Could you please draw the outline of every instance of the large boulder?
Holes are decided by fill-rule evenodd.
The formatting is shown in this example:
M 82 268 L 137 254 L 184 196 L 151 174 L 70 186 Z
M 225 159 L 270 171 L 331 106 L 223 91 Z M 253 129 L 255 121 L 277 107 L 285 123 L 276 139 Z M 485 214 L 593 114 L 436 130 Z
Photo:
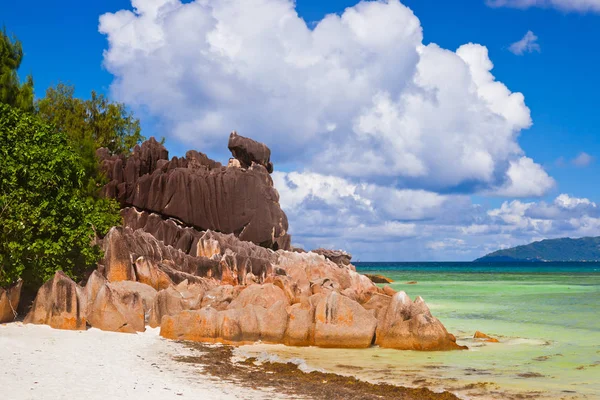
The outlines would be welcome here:
M 157 290 L 163 290 L 173 285 L 173 282 L 167 273 L 160 269 L 155 262 L 149 260 L 142 256 L 137 258 L 134 264 L 135 273 L 138 281 L 148 285 Z
M 171 286 L 166 289 L 159 291 L 155 299 L 149 314 L 149 325 L 154 328 L 160 326 L 163 317 L 167 315 L 171 316 L 179 313 L 185 310 L 197 310 L 201 308 L 202 304 L 202 300 L 207 291 L 214 287 L 215 283 L 206 280 L 201 284 L 189 284 L 187 280 L 176 286 Z
M 446 329 L 440 321 L 433 317 L 429 309 L 421 297 L 417 297 L 413 303 L 405 292 L 398 292 L 392 298 L 386 311 L 379 314 L 376 338 L 376 344 L 382 347 L 404 350 L 452 350 L 465 349 L 466 347 L 457 345 L 455 336 L 448 333 Z
M 312 250 L 312 252 L 321 255 L 339 265 L 345 266 L 350 265 L 351 260 L 353 255 L 342 250 L 332 250 L 320 248 L 318 249 Z
M 7 288 L 0 288 L 0 323 L 11 322 L 17 317 L 16 311 L 18 308 L 23 281 L 19 280 L 14 284 Z
M 99 291 L 91 307 L 88 311 L 88 320 L 91 326 L 102 330 L 128 333 L 143 332 L 145 329 L 145 317 L 146 313 L 152 306 L 156 292 L 152 287 L 138 282 L 125 281 L 114 283 L 106 283 Z
M 185 311 L 173 316 L 166 315 L 162 319 L 160 335 L 166 338 L 180 340 L 188 340 L 206 342 L 218 342 L 239 344 L 258 341 L 259 340 L 271 343 L 279 343 L 283 341 L 287 325 L 288 316 L 285 305 L 282 301 L 278 302 L 267 308 L 251 304 L 241 308 L 232 308 L 219 311 L 211 307 L 207 307 L 197 311 Z
M 320 347 L 368 348 L 373 343 L 377 321 L 373 313 L 365 309 L 358 303 L 336 292 L 332 292 L 326 297 L 321 299 L 316 307 L 315 314 L 315 321 L 314 344 Z
M 128 280 L 135 280 L 135 273 L 131 259 L 131 253 L 124 236 L 123 230 L 116 228 L 112 228 L 106 236 L 104 240 L 104 274 L 108 281 L 113 282 Z
M 86 305 L 86 301 L 83 294 L 83 288 L 77 285 L 74 281 L 61 271 L 57 271 L 51 280 L 47 281 L 39 290 L 30 311 L 24 321 L 25 323 L 38 324 L 45 324 L 57 329 L 74 330 L 86 330 L 86 317 L 85 313 Z
M 241 168 L 248 168 L 254 163 L 264 166 L 270 174 L 273 172 L 273 165 L 270 161 L 271 152 L 269 148 L 265 145 L 248 138 L 239 135 L 234 131 L 230 134 L 228 147 L 235 159 L 239 161 Z

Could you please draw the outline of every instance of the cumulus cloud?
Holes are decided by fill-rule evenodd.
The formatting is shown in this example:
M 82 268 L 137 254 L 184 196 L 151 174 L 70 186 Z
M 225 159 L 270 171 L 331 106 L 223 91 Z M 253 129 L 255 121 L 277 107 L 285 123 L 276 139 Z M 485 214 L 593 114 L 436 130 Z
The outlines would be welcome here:
M 594 161 L 594 157 L 585 152 L 581 152 L 579 155 L 572 160 L 572 164 L 578 167 L 584 167 L 588 166 Z
M 600 0 L 486 0 L 487 4 L 492 7 L 508 7 L 525 9 L 533 7 L 554 8 L 564 11 L 571 12 L 600 12 Z
M 512 246 L 534 237 L 595 229 L 596 204 L 571 197 L 562 197 L 553 203 L 509 201 L 493 211 L 472 202 L 470 194 L 528 198 L 542 196 L 555 187 L 555 181 L 519 147 L 518 135 L 533 124 L 523 94 L 512 91 L 492 74 L 494 66 L 485 47 L 471 42 L 451 51 L 434 44 L 424 45 L 420 20 L 398 0 L 363 1 L 337 15 L 329 15 L 309 27 L 297 14 L 293 0 L 132 0 L 132 9 L 102 15 L 99 29 L 109 40 L 103 63 L 115 78 L 111 88 L 114 97 L 153 116 L 169 139 L 206 152 L 223 149 L 231 129 L 270 145 L 276 167 L 286 167 L 272 175 L 288 217 L 295 244 L 311 247 L 347 248 L 366 260 L 472 259 L 503 246 Z
M 542 167 L 531 159 L 527 157 L 522 157 L 515 161 L 510 161 L 509 167 L 506 173 L 508 179 L 503 186 L 492 191 L 488 194 L 507 197 L 537 197 L 541 196 L 555 186 L 555 182 L 553 178 L 549 177 Z
M 523 55 L 526 53 L 541 52 L 541 48 L 538 42 L 538 38 L 531 30 L 526 33 L 522 39 L 510 45 L 509 51 L 516 55 Z
M 312 173 L 293 172 L 289 173 L 277 172 L 272 176 L 281 196 L 281 203 L 292 222 L 291 230 L 295 243 L 300 243 L 308 248 L 323 246 L 351 249 L 364 260 L 439 260 L 473 259 L 495 250 L 527 243 L 539 239 L 569 236 L 600 235 L 600 206 L 588 199 L 561 194 L 552 201 L 525 202 L 518 200 L 505 201 L 497 208 L 488 209 L 472 202 L 471 197 L 453 194 L 443 195 L 428 191 L 408 189 L 395 189 L 372 184 L 356 184 L 342 178 Z
M 118 100 L 150 112 L 166 127 L 168 137 L 208 151 L 222 147 L 226 133 L 233 129 L 266 143 L 272 148 L 276 162 L 302 163 L 311 172 L 392 187 L 468 193 L 505 187 L 510 178 L 510 168 L 525 156 L 517 141 L 518 134 L 532 125 L 530 112 L 521 93 L 512 92 L 492 75 L 493 65 L 484 46 L 468 43 L 455 51 L 444 49 L 434 44 L 424 45 L 420 21 L 411 10 L 396 0 L 361 2 L 338 15 L 329 15 L 310 27 L 298 16 L 293 0 L 197 0 L 183 4 L 178 0 L 132 0 L 133 9 L 106 14 L 100 18 L 100 31 L 106 35 L 109 45 L 104 56 L 105 67 L 116 76 L 111 91 Z M 543 185 L 520 194 L 516 188 L 509 192 L 515 196 L 543 193 L 550 179 L 539 165 L 532 163 L 529 168 L 534 171 Z

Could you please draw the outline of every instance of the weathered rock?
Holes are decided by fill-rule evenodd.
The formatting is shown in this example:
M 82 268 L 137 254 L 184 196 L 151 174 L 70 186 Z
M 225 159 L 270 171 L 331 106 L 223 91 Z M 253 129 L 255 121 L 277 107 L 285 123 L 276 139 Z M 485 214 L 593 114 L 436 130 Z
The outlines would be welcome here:
M 25 323 L 38 324 L 46 324 L 56 329 L 75 330 L 86 330 L 85 302 L 82 295 L 83 289 L 61 271 L 57 271 L 51 280 L 47 281 L 39 290 L 29 313 L 24 320 Z
M 154 328 L 160 326 L 162 318 L 166 315 L 173 316 L 185 310 L 197 310 L 201 308 L 203 297 L 207 291 L 214 287 L 215 283 L 207 280 L 200 284 L 190 284 L 185 281 L 176 286 L 172 286 L 158 292 L 149 314 L 149 325 Z
M 213 308 L 217 310 L 222 310 L 226 309 L 229 305 L 237 296 L 240 292 L 241 288 L 228 285 L 221 285 L 223 286 L 218 286 L 206 292 L 205 296 L 203 298 L 201 306 L 203 308 Z
M 16 311 L 18 308 L 23 281 L 19 279 L 16 283 L 5 289 L 0 287 L 0 323 L 4 323 L 13 321 L 17 317 Z
M 372 313 L 363 308 L 356 302 L 335 292 L 332 292 L 318 303 L 315 312 L 315 329 L 314 338 L 316 346 L 325 347 L 365 348 L 370 346 L 373 341 L 377 324 L 377 320 Z
M 105 275 L 109 281 L 136 280 L 135 268 L 140 269 L 142 275 L 141 279 L 160 288 L 168 283 L 167 277 L 158 271 L 149 269 L 155 267 L 166 274 L 173 282 L 178 283 L 186 279 L 192 280 L 196 277 L 212 277 L 216 279 L 221 279 L 219 261 L 203 257 L 190 256 L 184 252 L 157 240 L 154 236 L 139 229 L 134 231 L 130 228 L 112 228 L 105 237 L 103 243 L 105 252 L 104 269 Z M 147 265 L 141 263 L 138 267 L 133 261 L 138 261 L 142 256 Z
M 145 330 L 145 313 L 151 306 L 153 302 L 153 297 L 152 293 L 156 294 L 155 290 L 149 286 L 141 283 L 129 281 L 114 283 L 106 283 L 100 290 L 88 312 L 88 319 L 91 326 L 102 330 L 109 331 L 129 333 L 141 332 Z
M 254 163 L 261 165 L 266 168 L 269 173 L 273 173 L 273 165 L 270 161 L 270 157 L 271 153 L 269 148 L 265 145 L 248 138 L 239 135 L 234 131 L 230 134 L 228 147 L 235 159 L 238 160 L 242 168 L 249 168 Z
M 267 169 L 259 163 L 253 162 L 246 168 L 225 168 L 197 152 L 188 152 L 185 158 L 167 161 L 168 154 L 162 145 L 151 139 L 135 149 L 129 158 L 111 156 L 100 150 L 98 154 L 109 182 L 104 188 L 104 195 L 117 198 L 123 207 L 132 206 L 159 214 L 164 219 L 175 218 L 187 226 L 201 231 L 212 230 L 234 234 L 243 240 L 275 249 L 288 249 L 290 245 L 287 217 L 279 205 L 279 196 Z M 259 153 L 260 144 L 250 146 L 249 142 L 235 144 L 235 151 L 258 161 L 266 156 Z
M 104 250 L 105 254 L 104 261 L 104 274 L 108 281 L 113 282 L 128 280 L 135 280 L 135 274 L 131 259 L 131 254 L 124 237 L 123 236 L 123 231 L 118 228 L 112 228 L 106 236 L 104 240 Z
M 484 339 L 485 342 L 494 343 L 499 343 L 499 340 L 479 331 L 476 331 L 473 337 L 473 338 L 478 339 Z
M 253 285 L 249 286 L 240 292 L 240 294 L 232 301 L 228 307 L 230 309 L 234 309 L 243 308 L 249 305 L 254 305 L 267 308 L 280 301 L 287 307 L 290 303 L 290 302 L 284 291 L 279 287 L 273 284 L 266 284 L 262 285 Z
M 205 342 L 243 343 L 261 340 L 267 342 L 280 343 L 283 339 L 287 324 L 287 314 L 284 303 L 280 301 L 267 308 L 251 304 L 245 307 L 229 309 L 218 311 L 210 306 L 197 311 L 185 311 L 173 316 L 164 316 L 162 320 L 160 335 L 167 338 L 181 340 L 189 340 Z
M 345 266 L 350 264 L 352 257 L 352 255 L 342 250 L 332 250 L 320 248 L 318 249 L 312 250 L 312 252 L 322 255 L 328 259 L 339 265 Z
M 378 322 L 376 338 L 376 344 L 382 347 L 406 350 L 454 350 L 467 348 L 456 344 L 456 339 L 453 335 L 449 334 L 439 320 L 432 316 L 423 299 L 418 296 L 413 303 L 405 292 L 398 292 L 393 297 L 385 313 L 380 312 Z
M 138 281 L 148 285 L 157 290 L 163 290 L 173 285 L 173 282 L 167 273 L 162 270 L 153 262 L 148 260 L 143 256 L 137 258 L 134 265 L 136 276 Z
M 391 279 L 385 276 L 377 274 L 363 274 L 367 277 L 374 283 L 385 284 L 393 283 L 394 281 Z

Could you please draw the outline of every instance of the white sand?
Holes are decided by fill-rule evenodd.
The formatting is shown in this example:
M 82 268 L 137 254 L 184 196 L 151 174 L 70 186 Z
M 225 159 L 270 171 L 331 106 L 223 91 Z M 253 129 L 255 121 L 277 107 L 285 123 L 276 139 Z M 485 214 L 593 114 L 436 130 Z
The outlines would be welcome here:
M 160 338 L 157 330 L 148 329 L 144 334 L 125 334 L 105 332 L 96 329 L 80 332 L 55 330 L 47 326 L 25 325 L 18 323 L 0 325 L 0 396 L 1 400 L 44 399 L 79 399 L 83 400 L 140 399 L 150 400 L 189 399 L 205 400 L 220 399 L 273 399 L 282 397 L 267 391 L 262 392 L 219 381 L 202 374 L 199 366 L 173 361 L 172 356 L 194 354 L 180 344 Z

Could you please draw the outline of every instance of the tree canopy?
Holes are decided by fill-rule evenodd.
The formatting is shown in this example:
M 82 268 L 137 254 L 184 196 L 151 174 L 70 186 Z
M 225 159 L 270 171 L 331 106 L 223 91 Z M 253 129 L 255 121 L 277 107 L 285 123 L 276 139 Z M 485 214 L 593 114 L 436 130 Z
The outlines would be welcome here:
M 23 51 L 21 42 L 15 38 L 11 39 L 4 29 L 0 34 L 0 103 L 4 103 L 25 111 L 33 112 L 34 104 L 34 85 L 32 76 L 30 75 L 25 83 L 21 84 L 17 73 L 23 58 Z
M 38 286 L 53 275 L 56 270 L 62 270 L 74 278 L 79 278 L 85 270 L 95 265 L 101 254 L 99 247 L 92 244 L 97 234 L 105 234 L 110 227 L 121 224 L 117 202 L 113 200 L 91 197 L 85 187 L 86 175 L 83 158 L 70 146 L 68 135 L 33 115 L 4 104 L 0 104 L 0 286 L 7 285 L 21 277 L 27 285 Z
M 68 137 L 72 147 L 80 154 L 83 159 L 85 170 L 91 181 L 91 186 L 97 186 L 101 180 L 98 170 L 98 164 L 95 153 L 98 148 L 104 147 L 114 154 L 128 154 L 136 144 L 143 140 L 139 120 L 134 117 L 123 104 L 109 101 L 105 96 L 92 91 L 91 98 L 87 100 L 76 98 L 74 94 L 74 87 L 62 83 L 48 89 L 45 97 L 37 101 L 36 110 L 39 117 L 46 122 L 52 124 L 61 132 L 65 133 Z

